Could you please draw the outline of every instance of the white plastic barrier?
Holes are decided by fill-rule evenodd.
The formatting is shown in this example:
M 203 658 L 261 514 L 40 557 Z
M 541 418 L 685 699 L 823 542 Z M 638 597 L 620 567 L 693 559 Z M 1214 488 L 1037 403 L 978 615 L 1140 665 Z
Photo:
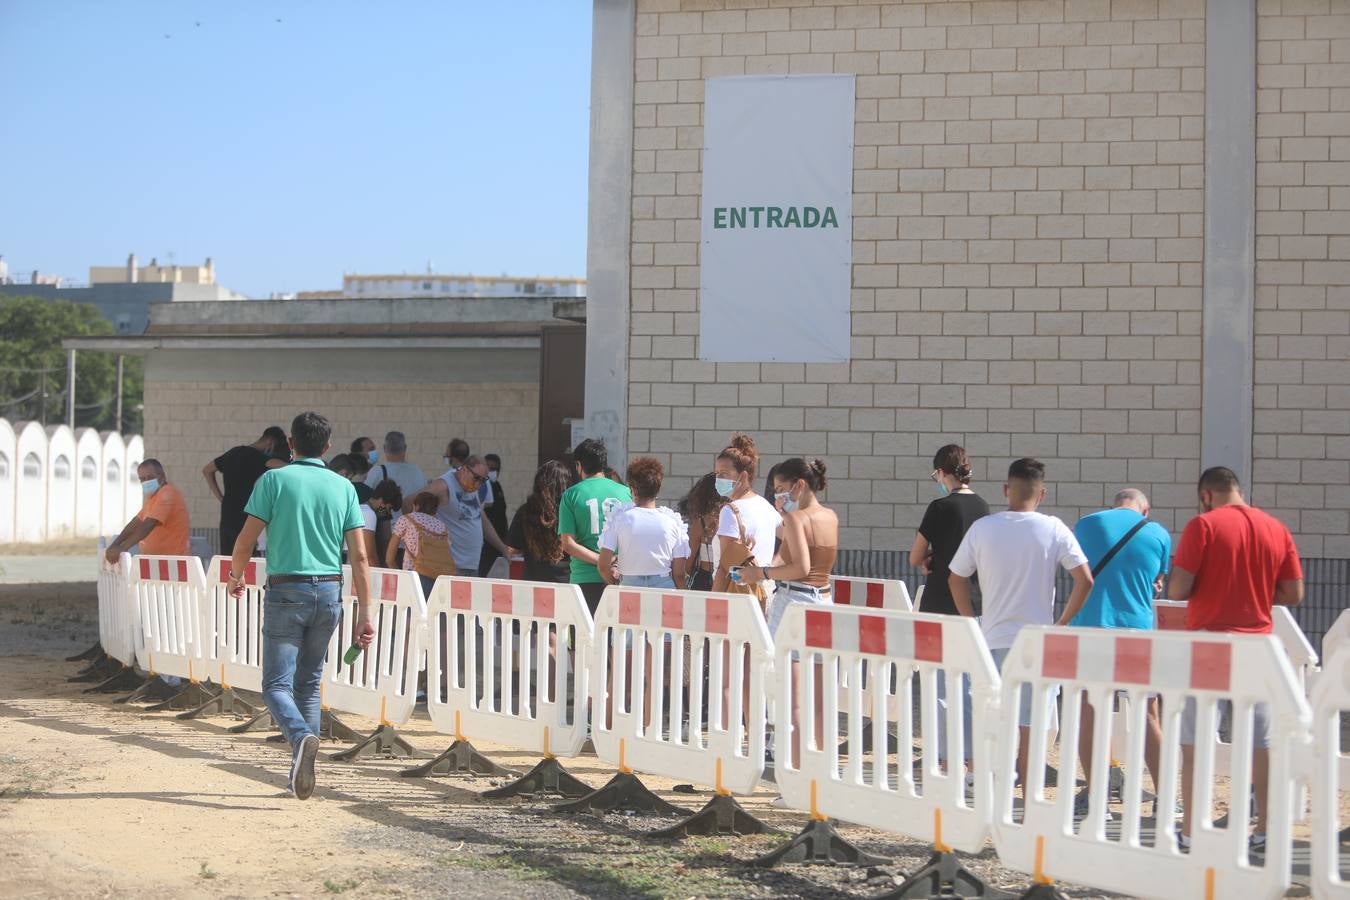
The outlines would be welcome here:
M 1297 790 L 1296 770 L 1312 717 L 1285 653 L 1270 636 L 1199 633 L 1124 633 L 1110 629 L 1023 628 L 1004 664 L 1000 719 L 993 767 L 995 774 L 994 837 L 1002 862 L 1042 880 L 1065 879 L 1139 897 L 1280 897 L 1290 884 L 1293 814 Z M 1169 815 L 1151 843 L 1142 840 L 1141 785 L 1143 768 L 1145 695 L 1160 694 L 1163 708 L 1163 738 L 1158 809 L 1172 810 L 1178 793 L 1180 719 L 1188 697 L 1196 699 L 1196 734 L 1214 733 L 1220 700 L 1232 701 L 1234 709 L 1232 797 L 1247 797 L 1251 784 L 1253 704 L 1267 701 L 1272 709 L 1268 840 L 1263 865 L 1253 865 L 1247 849 L 1247 827 L 1214 828 L 1211 814 L 1217 770 L 1217 744 L 1203 741 L 1195 746 L 1195 815 L 1190 854 L 1182 855 L 1175 845 L 1176 824 Z M 1126 777 L 1120 836 L 1108 837 L 1105 826 L 1106 778 L 1093 781 L 1088 816 L 1074 823 L 1072 790 L 1062 788 L 1052 800 L 1045 795 L 1044 773 L 1050 749 L 1045 726 L 1048 698 L 1057 686 L 1065 690 L 1061 747 L 1076 747 L 1079 724 L 1079 691 L 1085 691 L 1098 709 L 1108 708 L 1114 691 L 1126 690 L 1134 718 L 1125 755 Z M 1020 694 L 1026 684 L 1032 691 L 1027 798 L 1018 821 L 1013 807 Z M 1105 771 L 1111 716 L 1094 719 L 1094 771 Z
M 940 848 L 979 852 L 990 829 L 992 729 L 978 726 L 973 745 L 976 786 L 971 799 L 965 796 L 964 768 L 957 762 L 944 774 L 935 749 L 939 744 L 936 682 L 939 671 L 953 685 L 964 675 L 970 678 L 978 723 L 998 718 L 999 676 L 975 620 L 963 617 L 852 608 L 789 606 L 776 637 L 775 688 L 778 696 L 776 782 L 789 806 L 810 811 L 813 816 L 837 818 L 930 841 Z M 899 684 L 899 710 L 893 714 L 887 703 L 858 689 L 848 689 L 841 709 L 835 684 L 846 674 L 855 685 L 863 667 Z M 813 696 L 818 675 L 823 678 L 824 743 L 816 745 Z M 800 762 L 794 765 L 789 747 L 794 696 L 799 696 Z M 947 747 L 962 747 L 963 716 L 956 714 L 946 716 Z M 916 736 L 925 750 L 920 778 L 916 779 L 909 747 Z M 899 753 L 888 756 L 885 737 L 892 723 L 899 733 Z M 920 722 L 914 717 L 912 679 L 919 677 Z M 870 745 L 862 738 L 865 718 L 872 722 Z M 841 741 L 847 742 L 847 759 L 841 760 Z M 792 659 L 800 660 L 794 682 Z M 841 728 L 839 713 L 847 716 Z
M 117 564 L 108 563 L 105 555 L 106 541 L 101 537 L 98 543 L 98 570 L 97 585 L 99 642 L 105 653 L 126 665 L 133 665 L 136 661 L 137 606 L 133 599 L 132 580 L 132 558 L 128 553 L 122 553 Z
M 1322 642 L 1322 658 L 1329 660 L 1339 648 L 1350 639 L 1350 609 L 1346 609 L 1339 614 L 1329 630 L 1324 634 Z
M 1307 694 L 1310 678 L 1320 661 L 1317 653 L 1287 607 L 1278 605 L 1271 608 L 1272 633 L 1279 641 L 1290 659 L 1299 683 Z M 1188 604 L 1183 601 L 1154 600 L 1155 625 L 1158 630 L 1186 630 L 1185 617 Z
M 1350 898 L 1350 881 L 1342 878 L 1340 860 L 1341 834 L 1341 792 L 1350 788 L 1347 764 L 1350 759 L 1342 750 L 1342 712 L 1350 709 L 1350 648 L 1342 641 L 1329 648 L 1324 640 L 1325 666 L 1312 691 L 1311 803 L 1311 876 L 1314 896 L 1320 898 Z M 1338 625 L 1348 618 L 1343 612 L 1337 621 Z
M 228 592 L 228 581 L 232 571 L 232 562 L 229 557 L 217 556 L 211 559 L 206 572 L 206 588 L 202 600 L 202 616 L 206 647 L 210 648 L 206 670 L 222 688 L 235 687 L 257 692 L 262 692 L 263 601 L 266 583 L 266 565 L 264 559 L 250 559 L 245 574 L 245 590 L 237 599 Z
M 200 610 L 200 598 L 205 594 L 205 576 L 198 557 L 141 555 L 132 559 L 133 587 L 143 639 L 137 649 L 137 663 L 151 675 L 164 674 L 186 678 L 194 682 L 208 677 L 202 662 L 207 656 L 202 644 Z
M 375 568 L 370 569 L 372 609 L 376 634 L 374 642 L 349 667 L 341 658 L 351 645 L 358 607 L 350 568 L 345 567 L 342 593 L 343 618 L 330 641 L 322 682 L 322 702 L 324 706 L 340 711 L 377 719 L 381 725 L 401 725 L 409 719 L 415 704 L 418 676 L 423 666 L 427 616 L 427 608 L 416 572 Z
M 593 620 L 578 586 L 444 576 L 439 577 L 427 603 L 428 712 L 439 733 L 467 739 L 485 738 L 516 748 L 539 751 L 545 755 L 577 756 L 587 737 L 588 668 L 584 665 L 593 634 Z M 573 654 L 568 647 L 583 664 L 573 669 Z
M 841 605 L 913 612 L 913 606 L 906 585 L 899 580 L 887 580 L 831 575 L 832 597 L 834 603 Z
M 720 793 L 751 794 L 765 766 L 766 699 L 773 646 L 758 603 L 752 596 L 612 586 L 605 590 L 595 618 L 595 639 L 589 659 L 594 743 L 599 757 L 625 771 L 639 771 L 713 786 Z M 612 693 L 612 723 L 604 722 Z M 708 684 L 706 711 L 700 685 Z M 649 723 L 645 699 L 650 694 Z

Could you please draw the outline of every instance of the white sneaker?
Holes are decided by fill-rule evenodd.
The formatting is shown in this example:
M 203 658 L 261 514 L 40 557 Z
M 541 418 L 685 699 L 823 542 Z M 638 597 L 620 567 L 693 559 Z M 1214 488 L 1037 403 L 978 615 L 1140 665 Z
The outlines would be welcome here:
M 777 809 L 789 809 L 791 808 L 787 803 L 784 797 L 780 794 L 773 799 L 770 803 L 770 806 Z
M 319 739 L 311 734 L 302 739 L 294 753 L 290 779 L 292 790 L 297 799 L 306 800 L 312 795 L 315 785 L 315 774 L 314 769 L 319 747 Z

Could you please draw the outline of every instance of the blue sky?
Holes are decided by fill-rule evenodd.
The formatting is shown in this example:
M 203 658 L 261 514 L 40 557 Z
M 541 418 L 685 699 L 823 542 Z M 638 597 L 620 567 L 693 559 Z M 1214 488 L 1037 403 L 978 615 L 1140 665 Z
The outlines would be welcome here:
M 13 272 L 37 269 L 84 281 L 90 264 L 120 265 L 133 250 L 141 260 L 195 264 L 212 255 L 220 283 L 255 297 L 278 291 L 338 288 L 343 270 L 369 273 L 423 271 L 430 259 L 438 272 L 585 276 L 591 3 L 582 0 L 511 0 L 507 2 L 200 2 L 0 0 L 0 250 Z

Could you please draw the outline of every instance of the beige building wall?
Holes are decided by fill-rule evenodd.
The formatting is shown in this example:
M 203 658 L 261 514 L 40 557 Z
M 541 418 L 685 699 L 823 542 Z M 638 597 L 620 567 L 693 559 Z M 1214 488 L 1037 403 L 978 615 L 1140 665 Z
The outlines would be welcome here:
M 1296 534 L 1301 552 L 1309 556 L 1350 557 L 1350 0 L 1259 0 L 1257 24 L 1257 285 L 1254 446 L 1255 501 L 1283 518 Z
M 845 548 L 907 549 L 932 491 L 927 479 L 934 450 L 952 440 L 974 454 L 978 490 L 994 503 L 1010 459 L 1031 454 L 1049 463 L 1050 511 L 1072 522 L 1129 483 L 1151 493 L 1157 520 L 1177 530 L 1193 512 L 1199 453 L 1203 213 L 1205 0 L 1025 0 L 998 2 L 835 3 L 638 0 L 636 26 L 629 449 L 663 457 L 674 474 L 665 492 L 672 496 L 705 471 L 733 428 L 754 433 L 768 462 L 798 454 L 821 455 L 831 467 L 828 500 L 841 513 Z M 816 72 L 856 74 L 852 362 L 838 365 L 710 364 L 697 361 L 699 213 L 703 79 L 723 75 Z M 795 322 L 727 323 L 760 342 Z
M 538 399 L 538 382 L 493 381 L 446 384 L 408 383 L 358 384 L 329 381 L 147 380 L 145 388 L 145 453 L 162 461 L 170 480 L 185 491 L 193 527 L 214 528 L 219 524 L 219 508 L 200 473 L 203 466 L 230 447 L 255 440 L 266 426 L 277 424 L 288 430 L 291 419 L 300 411 L 311 409 L 326 415 L 334 426 L 333 453 L 344 452 L 355 437 L 368 434 L 380 444 L 387 430 L 403 430 L 409 441 L 409 461 L 419 465 L 430 479 L 444 472 L 442 457 L 447 442 L 456 436 L 467 440 L 475 453 L 497 452 L 504 459 L 501 480 L 511 509 L 526 497 L 536 467 Z

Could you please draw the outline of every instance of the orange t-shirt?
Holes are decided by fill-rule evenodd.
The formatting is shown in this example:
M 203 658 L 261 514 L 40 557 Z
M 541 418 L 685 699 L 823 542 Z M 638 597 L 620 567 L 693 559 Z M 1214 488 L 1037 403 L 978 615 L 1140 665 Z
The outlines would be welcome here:
M 189 518 L 184 498 L 180 490 L 172 484 L 165 484 L 153 494 L 145 498 L 143 507 L 137 517 L 141 520 L 153 519 L 160 524 L 139 543 L 139 552 L 144 555 L 167 556 L 183 556 L 189 554 Z

